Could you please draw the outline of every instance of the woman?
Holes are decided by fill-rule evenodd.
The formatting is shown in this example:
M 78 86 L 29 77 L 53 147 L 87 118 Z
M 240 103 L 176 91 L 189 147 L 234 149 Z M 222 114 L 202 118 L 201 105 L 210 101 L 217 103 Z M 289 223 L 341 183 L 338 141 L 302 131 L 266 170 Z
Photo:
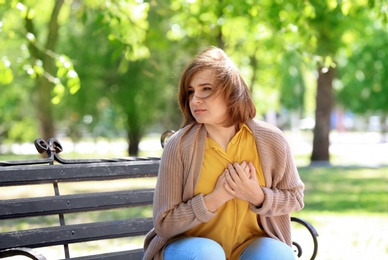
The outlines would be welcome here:
M 279 129 L 266 123 L 253 120 L 256 112 L 250 93 L 237 68 L 225 53 L 219 48 L 211 47 L 198 54 L 183 72 L 179 85 L 178 101 L 184 118 L 183 127 L 170 138 L 163 151 L 154 198 L 154 229 L 146 236 L 144 259 L 295 259 L 294 253 L 291 247 L 290 212 L 303 209 L 303 184 L 296 169 L 288 143 Z

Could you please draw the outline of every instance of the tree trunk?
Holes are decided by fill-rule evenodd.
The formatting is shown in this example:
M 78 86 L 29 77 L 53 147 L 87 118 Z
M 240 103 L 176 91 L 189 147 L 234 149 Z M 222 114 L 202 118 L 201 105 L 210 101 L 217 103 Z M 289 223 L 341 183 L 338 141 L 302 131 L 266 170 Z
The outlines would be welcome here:
M 217 40 L 217 44 L 219 48 L 224 50 L 225 49 L 225 45 L 222 29 L 222 25 L 219 25 L 218 27 L 218 31 L 216 39 Z M 224 5 L 223 0 L 219 0 L 218 3 L 219 3 L 218 8 L 219 8 L 218 17 L 220 20 L 223 17 L 224 13 L 223 14 Z
M 141 137 L 142 136 L 136 135 L 135 135 L 128 133 L 128 152 L 129 156 L 138 156 L 139 152 L 139 145 Z
M 55 136 L 54 118 L 53 113 L 53 108 L 51 104 L 51 91 L 52 87 L 50 82 L 44 77 L 38 77 L 35 82 L 37 90 L 35 94 L 36 95 L 35 100 L 36 104 L 35 104 L 37 112 L 37 117 L 40 129 L 41 138 L 47 140 Z
M 253 53 L 249 58 L 250 58 L 250 65 L 252 69 L 252 74 L 249 89 L 251 93 L 251 94 L 253 98 L 253 86 L 255 85 L 257 77 L 258 64 L 258 60 L 256 56 L 257 50 L 259 49 L 258 44 L 257 44 L 255 49 Z
M 334 68 L 330 67 L 328 70 L 319 66 L 317 88 L 316 100 L 315 123 L 313 142 L 313 148 L 311 158 L 311 162 L 323 162 L 328 163 L 330 162 L 329 149 L 329 137 L 331 125 L 330 122 L 331 112 L 333 103 L 332 88 L 332 83 L 334 76 Z
M 58 29 L 59 31 L 58 18 L 59 14 L 65 0 L 57 0 L 55 3 L 48 26 L 48 31 L 45 46 L 41 48 L 37 42 L 38 36 L 35 31 L 33 21 L 26 14 L 26 31 L 34 35 L 35 40 L 30 42 L 28 46 L 31 56 L 31 61 L 33 68 L 38 60 L 41 61 L 44 71 L 44 75 L 37 75 L 35 82 L 35 95 L 34 100 L 37 112 L 37 117 L 39 122 L 41 137 L 45 140 L 55 136 L 55 132 L 53 112 L 53 108 L 51 102 L 52 79 L 55 78 L 56 72 L 54 57 L 53 56 L 58 38 Z
M 388 121 L 388 117 L 386 112 L 383 112 L 380 118 L 381 132 L 381 143 L 383 143 L 387 142 L 387 137 L 388 127 L 387 123 Z

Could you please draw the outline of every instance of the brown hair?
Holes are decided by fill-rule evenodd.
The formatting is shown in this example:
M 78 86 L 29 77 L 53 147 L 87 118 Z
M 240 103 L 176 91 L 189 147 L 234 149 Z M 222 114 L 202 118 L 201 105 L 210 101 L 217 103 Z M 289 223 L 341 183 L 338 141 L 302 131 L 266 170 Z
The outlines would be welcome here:
M 230 58 L 226 54 L 223 50 L 216 47 L 211 47 L 199 53 L 186 67 L 181 76 L 179 84 L 178 99 L 179 106 L 184 118 L 183 124 L 184 126 L 195 121 L 195 120 L 191 113 L 189 105 L 190 99 L 189 101 L 188 87 L 191 80 L 195 74 L 200 71 L 209 69 L 214 71 L 217 82 L 217 86 L 214 95 L 222 94 L 226 101 L 230 117 L 224 122 L 224 126 L 227 127 L 240 123 L 244 123 L 249 119 L 255 118 L 256 110 L 249 90 L 240 74 L 239 70 Z

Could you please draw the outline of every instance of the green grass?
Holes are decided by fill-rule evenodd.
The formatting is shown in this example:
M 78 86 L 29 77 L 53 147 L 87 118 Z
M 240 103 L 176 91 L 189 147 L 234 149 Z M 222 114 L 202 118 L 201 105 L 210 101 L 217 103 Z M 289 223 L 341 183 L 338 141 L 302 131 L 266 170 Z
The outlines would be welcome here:
M 300 175 L 305 184 L 305 211 L 331 211 L 340 213 L 349 212 L 388 213 L 388 168 L 380 168 L 376 169 L 368 168 L 299 168 Z
M 318 233 L 318 254 L 316 259 L 323 260 L 333 260 L 374 259 L 378 260 L 383 259 L 388 259 L 388 246 L 387 233 L 388 213 L 374 214 L 361 212 L 359 213 L 341 213 L 325 211 L 326 212 L 316 212 L 302 211 L 293 215 L 306 219 L 314 226 Z M 302 259 L 307 259 L 311 251 L 312 243 L 309 241 L 302 244 L 306 254 Z M 300 236 L 293 231 L 293 240 L 300 242 Z
M 299 212 L 295 212 L 291 215 L 308 220 L 316 229 L 319 235 L 318 239 L 319 247 L 317 259 L 388 259 L 388 224 L 388 179 L 388 168 L 348 168 L 344 167 L 326 168 L 303 168 L 299 169 L 300 175 L 306 186 L 305 191 L 305 208 Z M 308 251 L 309 244 L 305 247 Z

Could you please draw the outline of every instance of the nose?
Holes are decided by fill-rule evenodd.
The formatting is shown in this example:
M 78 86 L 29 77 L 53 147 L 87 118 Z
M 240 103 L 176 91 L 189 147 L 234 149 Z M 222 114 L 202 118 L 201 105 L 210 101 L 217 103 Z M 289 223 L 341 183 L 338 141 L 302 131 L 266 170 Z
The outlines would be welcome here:
M 193 95 L 191 99 L 191 102 L 194 103 L 201 103 L 202 101 L 203 100 L 195 95 Z

